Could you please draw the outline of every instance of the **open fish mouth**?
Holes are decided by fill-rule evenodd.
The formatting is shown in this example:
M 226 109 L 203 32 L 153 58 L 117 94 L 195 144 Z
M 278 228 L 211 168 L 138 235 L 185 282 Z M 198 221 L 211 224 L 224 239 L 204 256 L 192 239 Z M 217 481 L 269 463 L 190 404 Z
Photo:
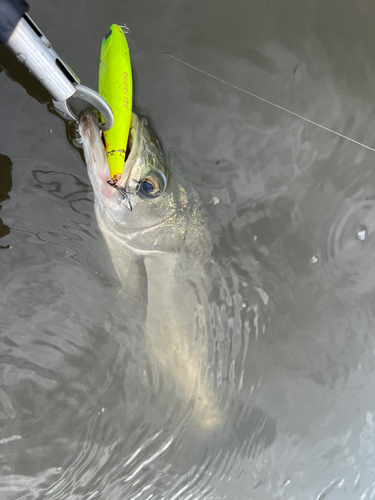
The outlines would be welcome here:
M 130 128 L 126 159 L 122 174 L 111 180 L 109 167 L 101 133 L 98 124 L 98 118 L 94 113 L 85 112 L 80 120 L 79 129 L 83 142 L 84 152 L 90 178 L 96 195 L 101 194 L 107 202 L 116 203 L 131 210 L 139 197 L 145 199 L 154 199 L 163 194 L 167 186 L 168 176 L 168 170 L 164 156 L 159 143 L 151 134 L 144 123 L 137 115 L 133 113 Z
M 119 204 L 125 200 L 124 204 L 127 208 L 132 209 L 126 188 L 121 187 L 119 184 L 120 179 L 116 178 L 115 180 L 111 179 L 107 157 L 102 137 L 99 128 L 97 115 L 86 111 L 82 116 L 79 123 L 79 131 L 82 138 L 83 145 L 86 163 L 88 167 L 88 172 L 97 200 L 100 201 L 101 195 L 105 198 L 106 202 L 113 202 Z M 133 143 L 136 122 L 132 121 L 128 144 L 130 150 Z

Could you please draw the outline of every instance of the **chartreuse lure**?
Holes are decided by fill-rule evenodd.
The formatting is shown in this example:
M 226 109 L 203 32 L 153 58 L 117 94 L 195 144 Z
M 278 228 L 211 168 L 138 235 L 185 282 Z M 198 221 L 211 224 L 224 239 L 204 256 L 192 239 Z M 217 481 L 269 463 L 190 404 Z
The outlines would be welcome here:
M 123 29 L 114 23 L 109 29 L 104 38 L 101 45 L 101 52 L 99 74 L 99 93 L 106 101 L 110 106 L 114 115 L 114 124 L 110 130 L 103 132 L 109 167 L 110 175 L 113 180 L 117 180 L 122 173 L 124 165 L 132 114 L 132 75 L 128 44 Z

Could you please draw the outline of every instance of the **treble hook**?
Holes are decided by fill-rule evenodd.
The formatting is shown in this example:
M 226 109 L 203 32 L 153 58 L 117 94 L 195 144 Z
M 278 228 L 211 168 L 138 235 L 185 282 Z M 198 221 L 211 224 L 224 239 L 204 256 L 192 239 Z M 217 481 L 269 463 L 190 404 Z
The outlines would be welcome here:
M 122 29 L 126 35 L 127 34 L 130 32 L 131 32 L 131 28 L 127 27 L 127 26 L 124 22 L 124 25 L 119 25 Z
M 129 197 L 128 194 L 135 194 L 139 191 L 140 187 L 140 183 L 134 179 L 133 180 L 136 184 L 136 189 L 134 190 L 127 190 L 117 185 L 117 181 L 116 179 L 112 179 L 107 181 L 107 184 L 114 188 L 120 193 L 123 198 L 122 203 L 123 204 L 131 211 L 132 211 L 132 205 Z

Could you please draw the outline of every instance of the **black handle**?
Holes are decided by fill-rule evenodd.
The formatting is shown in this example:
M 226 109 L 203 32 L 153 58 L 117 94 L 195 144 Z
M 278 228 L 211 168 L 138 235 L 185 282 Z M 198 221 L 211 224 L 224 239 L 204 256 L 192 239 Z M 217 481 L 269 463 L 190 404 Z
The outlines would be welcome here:
M 21 17 L 29 10 L 29 5 L 23 0 L 0 0 L 0 44 L 4 44 L 7 43 Z

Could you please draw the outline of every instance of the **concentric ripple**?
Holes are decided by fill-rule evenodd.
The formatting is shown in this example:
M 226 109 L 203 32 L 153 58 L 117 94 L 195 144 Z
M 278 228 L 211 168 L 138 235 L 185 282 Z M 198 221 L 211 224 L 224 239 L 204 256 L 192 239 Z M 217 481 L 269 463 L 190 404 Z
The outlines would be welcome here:
M 358 256 L 361 255 L 360 260 L 370 259 L 375 249 L 375 191 L 373 175 L 370 171 L 357 175 L 353 172 L 351 181 L 339 191 L 334 192 L 328 203 L 326 199 L 327 211 L 322 220 L 318 222 L 315 237 L 320 247 L 320 254 L 324 260 L 332 263 L 335 268 L 347 272 L 359 265 Z
M 373 234 L 375 226 L 375 194 L 371 197 L 366 196 L 366 189 L 362 188 L 350 198 L 345 198 L 344 192 L 340 200 L 335 200 L 332 210 L 333 214 L 332 221 L 327 240 L 327 253 L 330 259 L 334 259 L 341 252 L 349 250 L 360 241 L 364 241 Z

